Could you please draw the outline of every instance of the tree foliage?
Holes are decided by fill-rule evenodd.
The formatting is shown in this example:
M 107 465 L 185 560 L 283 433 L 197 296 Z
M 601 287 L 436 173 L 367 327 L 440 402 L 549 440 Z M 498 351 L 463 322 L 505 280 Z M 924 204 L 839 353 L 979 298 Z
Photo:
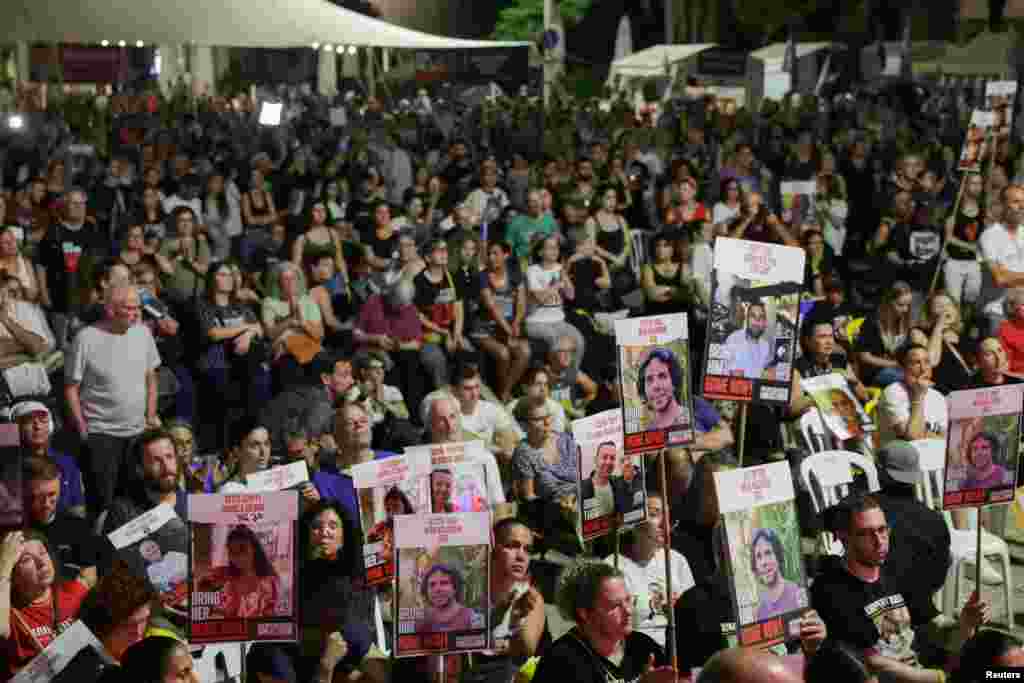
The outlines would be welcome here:
M 822 3 L 822 0 L 744 0 L 734 4 L 736 18 L 748 35 L 759 33 L 763 40 L 768 40 L 780 32 L 790 20 L 795 20 L 798 25 L 802 25 L 805 17 L 815 12 Z
M 515 0 L 511 5 L 501 10 L 493 36 L 496 40 L 534 41 L 540 36 L 544 28 L 544 0 Z M 555 0 L 564 21 L 569 24 L 579 21 L 590 8 L 593 0 Z

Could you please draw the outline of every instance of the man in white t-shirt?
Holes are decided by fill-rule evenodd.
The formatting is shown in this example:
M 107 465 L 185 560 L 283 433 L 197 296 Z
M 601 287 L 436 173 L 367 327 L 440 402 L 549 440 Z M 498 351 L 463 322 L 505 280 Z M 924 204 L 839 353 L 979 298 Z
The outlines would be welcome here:
M 510 458 L 511 452 L 524 436 L 516 423 L 501 405 L 481 399 L 482 382 L 479 370 L 475 364 L 468 364 L 461 369 L 454 388 L 455 395 L 460 405 L 460 419 L 464 437 L 470 440 L 481 439 L 492 452 L 506 454 Z
M 447 396 L 441 396 L 431 403 L 429 415 L 431 443 L 436 444 L 458 443 L 466 441 L 461 424 L 458 408 L 458 402 Z M 492 454 L 484 448 L 482 455 L 482 463 L 486 472 L 489 503 L 494 508 L 501 506 L 501 513 L 505 512 L 506 499 L 497 462 Z
M 683 555 L 668 546 L 668 526 L 663 501 L 659 493 L 649 492 L 647 496 L 647 520 L 634 531 L 619 559 L 619 567 L 623 574 L 628 592 L 636 598 L 633 614 L 634 629 L 642 631 L 664 648 L 666 643 L 667 612 L 684 592 L 693 587 L 695 583 L 689 564 Z M 665 561 L 665 551 L 670 553 L 669 558 L 672 584 L 671 589 L 671 601 L 667 600 Z M 604 562 L 613 563 L 613 558 L 609 557 Z
M 1024 232 L 1019 228 L 1024 218 L 1024 185 L 1013 184 L 1006 187 L 1002 194 L 1004 209 L 1004 221 L 991 226 L 984 231 L 979 240 L 983 265 L 982 273 L 983 279 L 979 305 L 986 321 L 987 335 L 995 335 L 1000 322 L 1006 317 L 1003 306 L 1007 289 L 1024 286 Z

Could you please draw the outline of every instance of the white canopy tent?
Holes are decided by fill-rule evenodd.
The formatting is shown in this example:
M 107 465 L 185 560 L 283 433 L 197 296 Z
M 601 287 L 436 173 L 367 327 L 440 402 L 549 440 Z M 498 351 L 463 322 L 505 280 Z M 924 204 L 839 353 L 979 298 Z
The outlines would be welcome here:
M 636 78 L 662 77 L 666 75 L 666 65 L 673 81 L 675 81 L 681 66 L 685 66 L 685 62 L 716 44 L 690 44 L 656 45 L 616 60 L 612 63 L 609 75 L 609 82 L 614 83 L 616 78 L 620 78 L 621 83 Z
M 788 43 L 775 43 L 754 51 L 750 54 L 751 88 L 756 95 L 754 104 L 758 107 L 760 98 L 781 99 L 792 87 L 792 74 L 782 70 Z M 794 67 L 798 76 L 797 82 L 802 92 L 812 92 L 817 82 L 819 74 L 819 58 L 824 59 L 824 53 L 834 47 L 845 47 L 841 44 L 828 42 L 797 42 L 796 47 L 796 63 Z
M 417 49 L 465 49 L 507 47 L 528 47 L 529 43 L 470 40 L 438 36 L 396 25 L 342 8 L 323 0 L 178 0 L 170 3 L 140 3 L 136 0 L 7 0 L 4 22 L 0 23 L 0 42 L 19 43 L 19 62 L 28 62 L 26 44 L 31 42 L 99 44 L 160 45 L 164 68 L 173 72 L 180 45 L 196 51 L 195 65 L 202 71 L 195 76 L 209 83 L 214 80 L 210 48 L 215 46 L 264 48 L 321 47 L 319 71 L 323 77 L 334 73 L 335 49 L 345 46 Z M 18 65 L 23 77 L 27 72 L 27 63 Z M 329 83 L 324 91 L 330 93 L 335 86 Z
M 467 40 L 438 36 L 402 27 L 341 8 L 323 0 L 178 0 L 166 3 L 140 3 L 136 0 L 7 0 L 4 21 L 0 25 L 0 42 L 40 42 L 97 44 L 104 40 L 166 45 L 190 44 L 208 46 L 252 47 L 271 48 L 309 46 L 315 43 L 414 49 L 456 49 L 525 46 L 529 43 Z

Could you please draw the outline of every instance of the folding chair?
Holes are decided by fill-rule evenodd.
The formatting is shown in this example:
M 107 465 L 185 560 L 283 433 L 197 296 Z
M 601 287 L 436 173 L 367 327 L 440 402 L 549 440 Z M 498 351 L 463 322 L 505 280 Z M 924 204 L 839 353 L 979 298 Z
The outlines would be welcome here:
M 825 509 L 837 503 L 849 494 L 853 478 L 852 466 L 858 467 L 866 474 L 870 491 L 877 491 L 881 488 L 875 463 L 865 456 L 851 451 L 837 450 L 827 450 L 815 453 L 804 459 L 800 466 L 801 481 L 810 493 L 815 513 L 819 514 Z M 823 530 L 819 537 L 820 544 L 827 554 L 842 555 L 844 551 L 842 545 L 831 533 Z

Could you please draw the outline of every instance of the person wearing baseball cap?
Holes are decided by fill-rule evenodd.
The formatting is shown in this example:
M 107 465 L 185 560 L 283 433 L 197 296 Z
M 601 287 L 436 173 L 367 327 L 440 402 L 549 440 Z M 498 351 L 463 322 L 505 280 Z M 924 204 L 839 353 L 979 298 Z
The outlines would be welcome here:
M 86 505 L 81 472 L 74 458 L 54 448 L 51 442 L 54 426 L 52 414 L 46 405 L 38 401 L 23 401 L 13 406 L 10 420 L 18 425 L 21 444 L 27 451 L 27 455 L 52 460 L 58 469 L 60 477 L 60 492 L 57 504 L 57 512 L 82 518 L 86 517 Z

